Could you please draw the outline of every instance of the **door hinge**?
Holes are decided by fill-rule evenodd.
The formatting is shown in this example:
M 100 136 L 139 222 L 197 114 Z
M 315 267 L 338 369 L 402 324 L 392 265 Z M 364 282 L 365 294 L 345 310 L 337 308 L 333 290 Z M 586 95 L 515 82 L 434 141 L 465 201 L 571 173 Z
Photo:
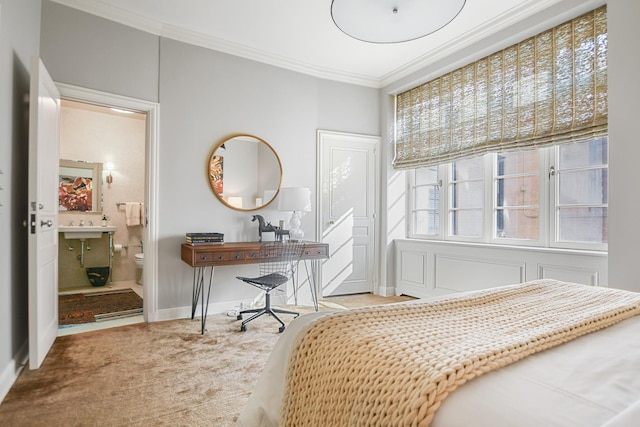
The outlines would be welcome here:
M 34 213 L 32 214 L 30 214 L 30 232 L 31 234 L 35 234 L 36 232 L 36 214 Z

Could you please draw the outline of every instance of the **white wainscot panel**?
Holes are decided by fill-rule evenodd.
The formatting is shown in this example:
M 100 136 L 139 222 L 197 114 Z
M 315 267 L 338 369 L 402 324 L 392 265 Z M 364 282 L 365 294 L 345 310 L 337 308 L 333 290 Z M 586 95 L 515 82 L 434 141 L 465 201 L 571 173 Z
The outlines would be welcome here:
M 456 242 L 445 242 L 423 241 L 411 239 L 394 239 L 395 262 L 396 294 L 402 293 L 418 297 L 429 297 L 448 293 L 481 289 L 546 278 L 598 286 L 608 286 L 607 261 L 607 252 L 575 251 L 489 245 L 467 244 Z
M 563 265 L 550 265 L 540 264 L 538 267 L 538 277 L 546 279 L 553 279 L 562 281 L 579 283 L 594 286 L 599 286 L 599 273 L 597 269 L 574 267 Z
M 396 261 L 400 268 L 396 269 L 397 277 L 397 295 L 404 294 L 419 297 L 426 297 L 428 294 L 428 287 L 426 274 L 427 268 L 427 254 L 423 252 L 416 252 L 404 249 L 396 252 Z
M 466 291 L 484 289 L 492 287 L 523 282 L 525 277 L 525 264 L 521 262 L 511 262 L 498 259 L 481 258 L 435 254 L 435 288 L 450 291 Z
M 401 280 L 408 284 L 420 286 L 426 286 L 426 279 L 425 275 L 426 263 L 426 254 L 420 253 L 415 253 L 407 251 L 403 251 L 401 254 Z

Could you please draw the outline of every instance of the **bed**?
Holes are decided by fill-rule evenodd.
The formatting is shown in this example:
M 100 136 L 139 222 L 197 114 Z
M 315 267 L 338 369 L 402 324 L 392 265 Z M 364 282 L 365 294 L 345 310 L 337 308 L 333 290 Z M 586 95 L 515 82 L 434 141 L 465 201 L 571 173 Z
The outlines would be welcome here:
M 240 426 L 350 425 L 483 426 L 594 426 L 621 427 L 640 426 L 640 294 L 606 288 L 599 288 L 551 280 L 540 280 L 521 284 L 425 300 L 338 312 L 306 314 L 293 321 L 277 343 L 256 386 L 238 420 Z M 440 341 L 445 334 L 448 342 Z

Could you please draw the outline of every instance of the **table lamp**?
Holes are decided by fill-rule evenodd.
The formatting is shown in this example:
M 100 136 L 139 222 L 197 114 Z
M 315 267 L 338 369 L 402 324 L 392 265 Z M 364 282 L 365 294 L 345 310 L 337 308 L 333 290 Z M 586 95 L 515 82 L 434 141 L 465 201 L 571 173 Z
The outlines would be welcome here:
M 291 211 L 292 213 L 289 223 L 290 227 L 289 234 L 291 240 L 302 240 L 304 233 L 301 227 L 300 229 L 302 212 L 311 212 L 311 206 L 310 191 L 308 188 L 292 187 L 285 187 L 280 190 L 279 195 L 278 210 L 283 211 Z

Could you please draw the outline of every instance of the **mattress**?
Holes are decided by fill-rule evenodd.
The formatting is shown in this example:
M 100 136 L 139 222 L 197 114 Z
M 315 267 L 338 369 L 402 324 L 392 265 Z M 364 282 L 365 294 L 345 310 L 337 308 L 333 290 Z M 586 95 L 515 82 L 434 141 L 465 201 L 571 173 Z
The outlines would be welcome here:
M 442 403 L 430 425 L 435 427 L 462 426 L 598 426 L 616 427 L 640 425 L 640 340 L 637 336 L 640 329 L 640 315 L 620 323 L 530 356 L 513 364 L 485 374 L 457 388 Z M 290 324 L 267 361 L 264 371 L 238 420 L 239 426 L 278 426 L 280 422 L 280 411 L 289 355 L 300 334 L 314 321 L 330 313 L 314 313 L 297 318 Z M 310 425 L 322 425 L 321 420 L 310 420 Z

